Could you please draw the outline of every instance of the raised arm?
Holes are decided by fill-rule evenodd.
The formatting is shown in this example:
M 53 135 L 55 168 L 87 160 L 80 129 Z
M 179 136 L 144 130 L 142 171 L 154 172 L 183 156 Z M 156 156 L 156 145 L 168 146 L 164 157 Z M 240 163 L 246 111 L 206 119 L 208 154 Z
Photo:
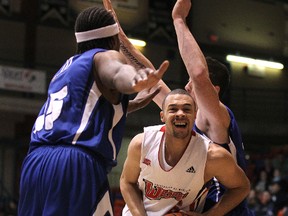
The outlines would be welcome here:
M 131 141 L 129 145 L 128 150 L 127 157 L 125 161 L 122 173 L 120 180 L 120 186 L 121 192 L 126 203 L 132 215 L 137 216 L 146 216 L 146 214 L 142 200 L 142 196 L 137 184 L 139 175 L 140 175 L 140 167 L 141 149 L 141 145 L 143 137 L 143 133 L 135 136 Z
M 118 24 L 119 28 L 119 38 L 121 43 L 120 48 L 120 50 L 124 55 L 128 63 L 139 69 L 141 68 L 148 67 L 154 69 L 155 69 L 154 65 L 152 64 L 150 60 L 145 57 L 138 49 L 136 49 L 130 41 L 121 27 L 115 11 L 110 0 L 103 0 L 103 4 L 107 11 L 108 9 L 113 15 L 115 20 Z M 158 85 L 155 85 L 152 89 L 144 90 L 147 92 L 142 92 L 142 94 L 138 96 L 141 98 L 145 97 L 145 93 L 149 95 L 153 94 L 154 98 L 153 96 L 153 100 L 161 109 L 162 105 L 162 102 L 165 96 L 170 92 L 170 88 L 166 85 L 162 79 L 160 79 Z M 158 93 L 154 95 L 155 91 Z M 137 96 L 136 95 L 136 100 L 138 100 Z M 160 89 L 159 86 L 160 84 L 161 88 Z M 159 92 L 157 88 L 159 88 Z
M 192 90 L 191 94 L 195 97 L 199 110 L 196 120 L 197 125 L 209 138 L 218 143 L 224 143 L 229 141 L 227 131 L 230 121 L 229 115 L 224 105 L 220 102 L 218 94 L 216 89 L 210 81 L 207 64 L 204 56 L 194 37 L 187 26 L 186 19 L 191 8 L 191 0 L 177 0 L 172 11 L 172 16 L 177 38 L 179 50 L 181 56 L 183 60 L 190 78 L 190 82 Z

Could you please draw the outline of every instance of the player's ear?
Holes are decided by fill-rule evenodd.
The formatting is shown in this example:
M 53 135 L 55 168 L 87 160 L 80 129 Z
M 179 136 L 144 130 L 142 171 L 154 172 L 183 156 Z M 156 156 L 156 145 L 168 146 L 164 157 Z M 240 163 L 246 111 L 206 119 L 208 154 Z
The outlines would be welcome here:
M 164 122 L 164 118 L 163 111 L 160 112 L 160 116 L 161 122 L 165 123 Z
M 220 90 L 220 86 L 216 86 L 218 85 L 214 86 L 218 94 L 219 94 Z

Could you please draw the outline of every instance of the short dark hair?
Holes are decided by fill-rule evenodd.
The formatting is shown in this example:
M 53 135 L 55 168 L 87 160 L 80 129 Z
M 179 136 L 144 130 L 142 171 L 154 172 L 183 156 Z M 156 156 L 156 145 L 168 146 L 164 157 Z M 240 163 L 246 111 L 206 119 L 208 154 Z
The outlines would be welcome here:
M 176 88 L 178 89 L 175 89 L 171 91 L 167 94 L 162 102 L 162 109 L 163 111 L 166 100 L 168 96 L 178 94 L 182 94 L 187 95 L 192 98 L 192 99 L 195 104 L 194 100 L 190 94 L 185 90 L 180 88 Z
M 76 20 L 74 28 L 75 32 L 80 32 L 87 31 L 103 27 L 114 24 L 115 22 L 113 15 L 104 8 L 102 7 L 90 7 L 80 12 Z M 77 44 L 77 53 L 82 53 L 86 51 L 94 48 L 98 48 L 111 49 L 114 47 L 115 43 L 115 38 L 119 36 L 117 35 L 109 37 L 97 39 L 81 42 Z
M 220 88 L 219 96 L 222 97 L 228 88 L 230 84 L 230 73 L 228 69 L 224 64 L 217 60 L 207 55 L 206 60 L 209 72 L 209 76 L 211 81 L 214 86 L 219 86 Z

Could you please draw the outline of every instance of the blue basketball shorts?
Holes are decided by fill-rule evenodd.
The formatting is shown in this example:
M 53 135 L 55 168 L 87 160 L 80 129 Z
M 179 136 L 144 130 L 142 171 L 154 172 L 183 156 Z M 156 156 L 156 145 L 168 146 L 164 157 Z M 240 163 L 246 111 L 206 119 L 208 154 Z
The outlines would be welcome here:
M 103 161 L 88 152 L 80 147 L 72 146 L 54 146 L 51 145 L 39 147 L 27 155 L 23 163 L 22 167 L 20 183 L 20 195 L 18 209 L 18 216 L 30 216 L 34 215 L 51 216 L 89 216 L 93 215 L 102 216 L 109 216 L 113 215 L 107 173 Z

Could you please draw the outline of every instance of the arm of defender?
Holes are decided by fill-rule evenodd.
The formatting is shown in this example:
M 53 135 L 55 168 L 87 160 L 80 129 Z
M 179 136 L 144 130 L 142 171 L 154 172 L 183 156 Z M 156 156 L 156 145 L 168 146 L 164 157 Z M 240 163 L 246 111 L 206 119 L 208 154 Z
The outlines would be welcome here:
M 110 0 L 103 0 L 103 4 L 107 11 L 108 9 L 113 15 L 115 20 L 118 24 L 119 28 L 119 38 L 121 43 L 120 50 L 124 55 L 128 63 L 132 65 L 137 68 L 149 67 L 150 68 L 155 69 L 154 65 L 137 49 L 136 49 L 130 41 L 121 27 L 115 11 Z M 153 101 L 157 104 L 160 109 L 162 108 L 162 100 L 163 102 L 165 96 L 170 92 L 170 88 L 166 85 L 162 79 L 157 83 L 161 86 L 161 90 L 158 94 L 154 96 Z M 150 90 L 145 90 L 147 94 L 151 94 L 151 93 Z M 157 85 L 151 91 L 155 91 L 157 87 Z M 143 97 L 145 93 L 145 92 L 140 96 Z
M 149 91 L 150 90 L 144 90 L 138 93 L 136 97 L 132 100 L 129 100 L 129 105 L 127 111 L 128 114 L 136 111 L 143 108 L 149 104 L 153 99 L 160 91 L 161 90 L 161 86 L 156 86 L 155 91 L 154 88 Z
M 165 62 L 159 67 L 158 71 L 149 68 L 139 69 L 138 71 L 132 66 L 126 63 L 125 59 L 122 54 L 118 52 L 113 50 L 109 50 L 109 51 L 97 53 L 94 57 L 94 76 L 97 77 L 106 88 L 106 89 L 115 90 L 122 93 L 127 94 L 131 94 L 142 91 L 147 88 L 150 88 L 157 84 L 167 69 L 169 63 Z
M 197 104 L 202 118 L 206 120 L 203 124 L 205 124 L 205 122 L 209 122 L 208 126 L 204 125 L 203 127 L 212 127 L 218 132 L 213 135 L 219 137 L 219 133 L 225 132 L 224 136 L 225 140 L 224 142 L 221 134 L 221 140 L 217 139 L 208 134 L 209 138 L 216 142 L 224 143 L 229 141 L 228 137 L 226 132 L 230 122 L 230 118 L 228 113 L 226 109 L 220 101 L 218 94 L 215 88 L 211 82 L 209 77 L 208 68 L 205 57 L 204 56 L 194 37 L 187 26 L 186 19 L 188 15 L 191 8 L 191 0 L 178 0 L 175 4 L 172 12 L 172 16 L 177 38 L 179 51 L 191 80 L 194 94 L 196 98 Z M 202 126 L 197 122 L 197 127 Z

